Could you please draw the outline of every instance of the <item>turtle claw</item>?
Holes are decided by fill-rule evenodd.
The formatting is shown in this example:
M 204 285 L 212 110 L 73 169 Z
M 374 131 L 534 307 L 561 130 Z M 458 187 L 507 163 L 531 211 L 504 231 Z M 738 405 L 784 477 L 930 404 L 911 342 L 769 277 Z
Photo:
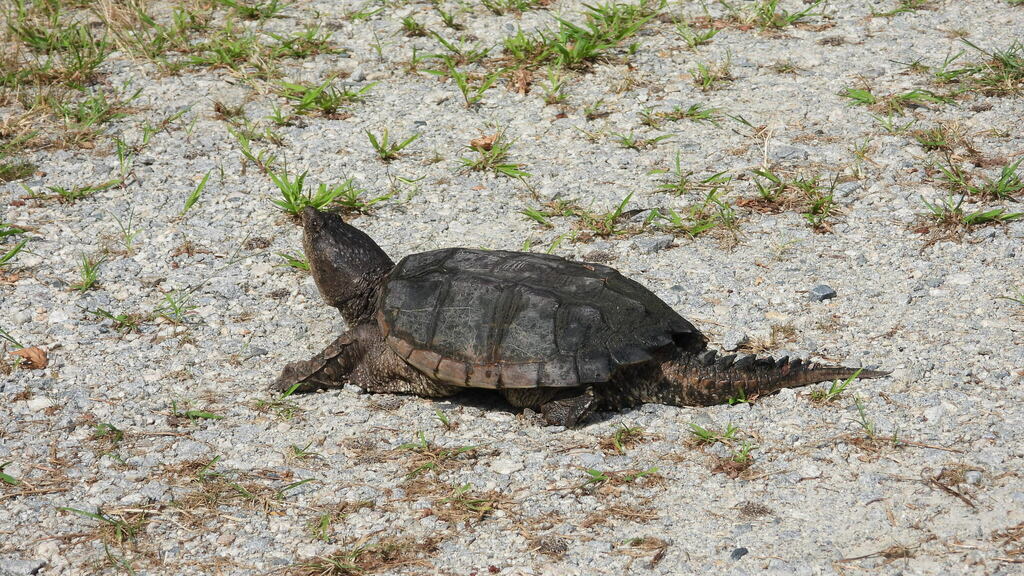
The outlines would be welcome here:
M 299 361 L 287 364 L 278 377 L 269 387 L 273 390 L 283 394 L 290 390 L 294 392 L 306 392 L 314 389 L 314 385 L 306 380 L 322 367 L 323 362 L 317 362 L 315 360 Z
M 560 425 L 569 428 L 574 427 L 592 413 L 595 407 L 595 398 L 592 388 L 588 387 L 581 395 L 549 401 L 539 407 L 545 421 L 550 425 Z

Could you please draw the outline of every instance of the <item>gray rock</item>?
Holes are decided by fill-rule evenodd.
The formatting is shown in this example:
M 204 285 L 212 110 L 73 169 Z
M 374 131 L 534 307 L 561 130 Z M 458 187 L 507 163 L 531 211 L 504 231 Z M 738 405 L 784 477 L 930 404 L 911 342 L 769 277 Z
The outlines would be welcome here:
M 814 301 L 822 301 L 834 298 L 837 296 L 837 292 L 831 287 L 825 284 L 820 284 L 813 287 L 808 293 L 809 298 Z
M 0 576 L 26 576 L 38 574 L 41 569 L 47 565 L 47 561 L 39 559 L 27 560 L 5 557 L 0 557 Z
M 732 330 L 725 333 L 721 342 L 722 349 L 726 351 L 734 351 L 738 349 L 749 342 L 749 336 L 744 332 L 736 330 Z
M 644 236 L 638 238 L 633 241 L 633 247 L 643 253 L 655 253 L 665 249 L 672 245 L 675 238 L 671 235 L 659 235 L 648 237 Z
M 777 145 L 769 149 L 769 157 L 772 161 L 782 163 L 790 163 L 802 161 L 808 159 L 808 154 L 806 150 L 799 147 L 788 145 Z

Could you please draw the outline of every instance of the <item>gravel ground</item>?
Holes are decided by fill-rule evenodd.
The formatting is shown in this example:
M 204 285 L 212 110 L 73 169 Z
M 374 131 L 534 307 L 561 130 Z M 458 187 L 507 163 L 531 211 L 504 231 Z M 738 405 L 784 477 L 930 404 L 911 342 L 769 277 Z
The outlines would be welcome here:
M 586 20 L 582 3 L 560 0 L 519 13 L 496 14 L 479 3 L 296 1 L 272 19 L 234 20 L 236 39 L 247 29 L 265 46 L 318 22 L 334 53 L 228 65 L 161 66 L 119 41 L 85 86 L 123 104 L 120 116 L 85 130 L 4 85 L 1 135 L 9 143 L 20 120 L 39 132 L 16 156 L 36 168 L 2 186 L 4 222 L 25 231 L 2 238 L 4 253 L 26 238 L 25 248 L 0 269 L 0 326 L 7 337 L 0 391 L 0 574 L 732 574 L 1024 574 L 1024 408 L 1024 220 L 969 225 L 971 212 L 1024 212 L 1023 205 L 986 184 L 1023 157 L 1024 5 L 1001 0 L 780 3 L 773 26 L 754 17 L 761 2 L 674 2 L 596 60 L 568 69 L 553 63 L 503 75 L 470 107 L 437 57 L 409 65 L 413 55 L 446 54 L 474 88 L 502 62 L 504 37 Z M 280 399 L 266 389 L 282 366 L 318 351 L 346 327 L 321 301 L 307 272 L 286 265 L 282 253 L 301 257 L 300 229 L 271 202 L 282 195 L 230 131 L 247 134 L 271 172 L 308 173 L 306 185 L 351 183 L 377 204 L 347 213 L 393 256 L 453 245 L 541 251 L 609 264 L 645 284 L 705 332 L 716 346 L 893 370 L 887 379 L 854 382 L 838 396 L 822 399 L 828 384 L 707 409 L 649 405 L 621 413 L 601 413 L 580 429 L 549 428 L 482 392 L 444 401 L 343 390 Z M 281 97 L 281 82 L 318 84 L 332 77 L 338 90 L 365 91 L 364 98 L 324 115 Z M 197 2 L 180 6 L 213 17 L 166 61 L 185 64 L 224 29 L 234 11 Z M 506 172 L 526 171 L 521 179 L 461 165 L 482 155 L 469 142 L 499 132 L 509 144 Z M 484 62 L 463 62 L 432 36 L 406 36 L 401 19 L 409 17 L 463 49 L 495 47 Z M 113 0 L 69 11 L 68 20 L 132 22 L 125 4 Z M 386 129 L 392 140 L 420 135 L 391 162 L 381 161 L 365 136 Z M 80 290 L 82 257 L 100 261 L 95 286 Z M 676 25 L 687 20 L 693 33 L 720 31 L 691 50 Z M 175 3 L 144 2 L 157 22 L 168 25 Z M 113 180 L 117 183 L 72 201 L 60 194 Z M 712 111 L 710 122 L 678 117 L 693 104 Z M 1000 79 L 997 52 L 1016 60 L 1016 72 Z M 849 89 L 868 90 L 877 102 L 857 106 Z M 725 71 L 729 77 L 700 84 L 701 71 Z M 927 215 L 945 199 L 950 200 L 945 221 Z M 209 173 L 197 202 L 182 214 L 186 200 Z M 790 26 L 780 18 L 807 8 L 812 11 Z M 276 111 L 296 114 L 280 125 L 266 118 Z M 441 13 L 452 13 L 461 30 L 446 27 Z

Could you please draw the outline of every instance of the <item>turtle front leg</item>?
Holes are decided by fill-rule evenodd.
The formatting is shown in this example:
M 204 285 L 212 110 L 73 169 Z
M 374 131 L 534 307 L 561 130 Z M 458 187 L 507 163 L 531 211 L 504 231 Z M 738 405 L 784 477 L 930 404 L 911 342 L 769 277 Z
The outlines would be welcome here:
M 343 386 L 347 375 L 352 371 L 352 354 L 348 353 L 355 343 L 350 334 L 347 332 L 328 345 L 325 349 L 308 360 L 292 362 L 286 365 L 272 386 L 276 390 L 284 392 L 299 384 L 295 391 L 302 392 L 312 391 L 318 388 Z
M 302 392 L 312 391 L 320 388 L 339 387 L 350 381 L 360 386 L 361 367 L 364 363 L 366 347 L 367 325 L 361 325 L 344 333 L 322 351 L 308 360 L 288 363 L 272 386 L 276 390 L 284 392 L 299 384 L 295 391 Z
M 308 360 L 289 363 L 272 386 L 283 393 L 299 383 L 296 392 L 308 392 L 323 388 L 340 387 L 348 382 L 372 393 L 413 394 L 426 397 L 444 397 L 457 393 L 460 388 L 435 381 L 415 370 L 389 348 L 375 323 L 363 323 L 341 335 L 321 352 Z

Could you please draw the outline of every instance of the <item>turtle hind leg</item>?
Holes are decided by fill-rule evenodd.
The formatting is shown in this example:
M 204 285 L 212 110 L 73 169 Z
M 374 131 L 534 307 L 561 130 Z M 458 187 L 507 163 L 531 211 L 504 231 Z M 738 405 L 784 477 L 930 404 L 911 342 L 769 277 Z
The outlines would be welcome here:
M 547 388 L 525 389 L 504 389 L 505 398 L 515 407 L 528 407 L 538 411 L 549 425 L 560 425 L 569 428 L 576 426 L 587 418 L 596 408 L 596 399 L 592 388 L 588 387 L 584 389 L 561 389 Z

